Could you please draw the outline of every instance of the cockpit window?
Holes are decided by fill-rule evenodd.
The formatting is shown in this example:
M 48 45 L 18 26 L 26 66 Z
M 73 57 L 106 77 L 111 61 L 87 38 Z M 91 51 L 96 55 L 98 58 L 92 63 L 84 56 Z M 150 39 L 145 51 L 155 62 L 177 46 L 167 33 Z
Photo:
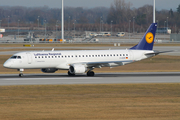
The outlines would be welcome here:
M 9 59 L 21 59 L 21 56 L 13 56 Z
M 12 56 L 11 59 L 16 59 L 18 57 L 16 56 Z
M 17 56 L 17 59 L 21 59 L 21 56 Z

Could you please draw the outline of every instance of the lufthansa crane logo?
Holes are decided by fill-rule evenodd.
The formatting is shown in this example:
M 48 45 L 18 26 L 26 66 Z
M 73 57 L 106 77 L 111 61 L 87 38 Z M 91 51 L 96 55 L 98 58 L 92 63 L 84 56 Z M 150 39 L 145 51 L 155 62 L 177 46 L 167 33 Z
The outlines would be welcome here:
M 154 35 L 150 32 L 148 32 L 145 37 L 147 43 L 151 44 L 152 43 L 154 39 Z

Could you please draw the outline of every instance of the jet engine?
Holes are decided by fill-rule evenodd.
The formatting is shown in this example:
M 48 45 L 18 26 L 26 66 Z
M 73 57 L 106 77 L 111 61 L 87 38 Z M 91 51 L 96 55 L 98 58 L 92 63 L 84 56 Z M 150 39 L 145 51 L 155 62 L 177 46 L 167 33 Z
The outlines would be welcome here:
M 53 73 L 57 71 L 59 69 L 53 68 L 45 68 L 40 70 L 43 72 L 46 73 Z
M 87 68 L 83 65 L 71 65 L 69 68 L 69 72 L 72 74 L 81 74 L 86 72 L 87 70 Z

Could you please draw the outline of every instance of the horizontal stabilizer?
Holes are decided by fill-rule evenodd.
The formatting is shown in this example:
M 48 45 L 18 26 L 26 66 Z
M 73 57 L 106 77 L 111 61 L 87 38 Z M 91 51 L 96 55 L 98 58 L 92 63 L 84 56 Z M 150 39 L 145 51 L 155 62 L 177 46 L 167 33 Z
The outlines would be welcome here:
M 174 50 L 170 50 L 172 51 L 155 51 L 152 53 L 147 53 L 144 55 L 154 55 L 152 54 L 157 55 L 162 53 L 173 52 L 174 52 Z

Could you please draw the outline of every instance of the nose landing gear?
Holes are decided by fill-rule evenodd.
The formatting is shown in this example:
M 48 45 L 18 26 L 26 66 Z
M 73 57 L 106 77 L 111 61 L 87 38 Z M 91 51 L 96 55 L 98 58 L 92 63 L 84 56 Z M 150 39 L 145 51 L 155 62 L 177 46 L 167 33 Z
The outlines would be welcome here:
M 19 77 L 22 77 L 23 75 L 23 73 L 24 69 L 19 69 L 17 70 L 21 73 L 19 73 Z
M 23 73 L 21 73 L 20 72 L 19 77 L 22 77 L 23 75 Z

